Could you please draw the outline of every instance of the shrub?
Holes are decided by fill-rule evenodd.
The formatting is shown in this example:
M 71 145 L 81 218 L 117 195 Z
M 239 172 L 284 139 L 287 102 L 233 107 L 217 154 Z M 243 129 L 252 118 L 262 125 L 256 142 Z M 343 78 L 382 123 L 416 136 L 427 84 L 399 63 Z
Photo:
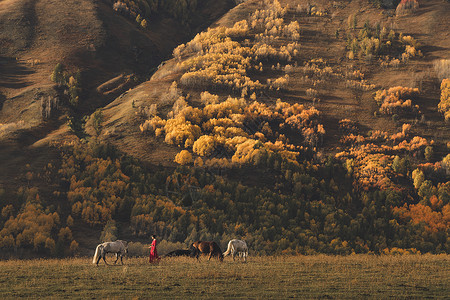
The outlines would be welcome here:
M 425 149 L 424 155 L 426 160 L 429 162 L 431 161 L 434 155 L 434 152 L 433 147 L 429 146 L 428 145 Z
M 186 150 L 183 150 L 177 154 L 174 161 L 178 163 L 179 164 L 184 165 L 192 163 L 193 159 L 193 158 L 190 152 Z
M 314 89 L 310 88 L 309 87 L 306 91 L 306 95 L 311 98 L 313 98 L 311 99 L 317 98 L 318 94 L 318 91 Z
M 21 120 L 17 122 L 7 123 L 6 124 L 0 123 L 0 136 L 3 135 L 5 135 L 11 132 L 15 131 L 19 129 L 25 128 L 26 126 L 25 122 L 22 120 Z
M 55 67 L 51 75 L 51 80 L 61 86 L 62 85 L 66 84 L 64 73 L 65 69 L 63 64 L 59 63 L 55 66 Z
M 145 245 L 139 242 L 130 242 L 128 243 L 128 247 L 129 255 L 132 256 L 139 256 L 137 257 L 147 256 L 149 252 L 149 245 Z
M 99 109 L 95 111 L 93 115 L 93 125 L 96 135 L 99 136 L 101 132 L 102 128 L 103 118 L 102 110 L 100 109 Z
M 75 255 L 78 250 L 79 246 L 79 243 L 74 240 L 72 240 L 71 244 L 70 242 L 69 250 L 71 255 Z

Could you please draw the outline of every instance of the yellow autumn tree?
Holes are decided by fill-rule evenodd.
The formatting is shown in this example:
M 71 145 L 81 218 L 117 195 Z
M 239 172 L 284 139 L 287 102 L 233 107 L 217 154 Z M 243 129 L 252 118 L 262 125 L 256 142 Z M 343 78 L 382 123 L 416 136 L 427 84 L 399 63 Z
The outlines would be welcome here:
M 195 141 L 193 145 L 193 152 L 201 156 L 210 156 L 213 152 L 215 148 L 215 140 L 213 136 L 206 135 L 202 135 L 199 139 Z
M 193 159 L 192 155 L 189 151 L 185 150 L 181 150 L 175 157 L 175 159 L 174 161 L 181 165 L 184 165 L 192 163 Z
M 440 101 L 438 105 L 439 112 L 443 113 L 444 115 L 445 121 L 450 121 L 450 78 L 446 78 L 448 79 L 443 79 L 441 85 L 441 94 Z

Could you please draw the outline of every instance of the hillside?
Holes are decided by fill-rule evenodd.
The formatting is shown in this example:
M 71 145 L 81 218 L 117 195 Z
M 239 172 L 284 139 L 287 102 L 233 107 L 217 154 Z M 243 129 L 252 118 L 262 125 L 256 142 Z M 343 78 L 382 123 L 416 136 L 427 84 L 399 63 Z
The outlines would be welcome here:
M 442 1 L 424 3 L 412 17 L 395 17 L 390 10 L 385 11 L 375 8 L 365 1 L 353 1 L 348 4 L 341 3 L 335 8 L 325 2 L 316 1 L 318 6 L 329 13 L 324 17 L 305 16 L 290 17 L 290 20 L 298 20 L 300 27 L 300 54 L 296 61 L 300 66 L 293 71 L 287 89 L 268 96 L 274 99 L 279 98 L 293 102 L 310 104 L 313 100 L 306 95 L 306 90 L 312 85 L 305 84 L 301 67 L 304 61 L 323 58 L 327 65 L 340 71 L 357 70 L 363 74 L 365 80 L 379 88 L 388 88 L 393 86 L 422 87 L 421 95 L 416 99 L 427 122 L 427 126 L 419 126 L 419 135 L 444 143 L 449 142 L 450 134 L 437 109 L 439 98 L 439 83 L 433 70 L 433 61 L 449 58 L 449 50 L 447 46 L 449 23 L 444 16 L 447 9 L 441 9 Z M 397 32 L 416 37 L 422 45 L 421 49 L 425 58 L 412 60 L 396 68 L 380 67 L 379 63 L 364 61 L 353 61 L 345 59 L 347 54 L 345 38 L 335 38 L 336 29 L 343 35 L 347 30 L 347 19 L 361 7 L 357 16 L 361 28 L 367 20 L 371 24 L 392 24 Z M 166 62 L 149 81 L 123 95 L 104 110 L 106 118 L 104 125 L 107 133 L 113 131 L 115 135 L 122 136 L 121 130 L 116 128 L 123 123 L 128 125 L 122 130 L 127 130 L 123 135 L 124 139 L 119 138 L 117 144 L 128 152 L 145 160 L 146 155 L 155 155 L 159 146 L 151 152 L 143 150 L 154 145 L 143 144 L 142 135 L 127 124 L 139 125 L 141 121 L 136 118 L 136 109 L 132 109 L 132 100 L 137 107 L 147 107 L 160 101 L 161 95 L 168 90 L 173 81 L 179 82 L 182 73 L 174 71 L 176 62 L 172 59 Z M 372 95 L 375 89 L 367 91 L 337 86 L 333 84 L 322 83 L 321 89 L 317 89 L 320 94 L 320 102 L 316 106 L 323 114 L 324 121 L 329 129 L 326 134 L 324 145 L 327 151 L 333 151 L 339 138 L 339 133 L 332 128 L 338 128 L 338 121 L 347 118 L 358 123 L 366 134 L 369 130 L 382 130 L 392 134 L 398 131 L 399 122 L 393 122 L 390 118 L 373 116 L 376 105 Z M 248 1 L 234 9 L 213 26 L 223 26 L 232 27 L 234 22 L 247 18 L 250 13 L 261 7 L 254 1 Z M 167 160 L 171 161 L 174 154 L 165 148 L 160 151 L 167 156 Z M 194 95 L 195 91 L 182 87 L 182 93 Z M 160 163 L 158 155 L 155 162 L 149 158 L 152 163 Z M 294 8 L 296 3 L 287 1 Z
M 134 74 L 139 77 L 148 75 L 171 51 L 179 43 L 186 40 L 194 33 L 225 12 L 232 6 L 228 1 L 214 1 L 212 8 L 207 1 L 202 1 L 200 5 L 210 6 L 211 11 L 202 7 L 197 13 L 197 22 L 189 27 L 184 26 L 169 16 L 162 14 L 144 28 L 115 11 L 109 1 L 66 1 L 62 3 L 43 1 L 13 0 L 15 1 L 2 1 L 0 8 L 0 23 L 5 30 L 2 30 L 0 40 L 2 46 L 0 55 L 2 70 L 0 85 L 2 93 L 0 123 L 26 121 L 22 128 L 34 127 L 42 122 L 39 101 L 31 101 L 27 99 L 39 100 L 44 96 L 58 97 L 53 88 L 54 84 L 49 77 L 58 62 L 65 64 L 71 72 L 81 71 L 84 99 L 81 109 L 88 111 L 104 105 L 112 99 L 96 94 L 93 90 L 102 83 L 121 74 Z
M 79 38 L 82 42 L 62 39 L 49 57 L 41 49 L 51 49 L 50 34 L 35 39 L 45 29 L 39 25 L 18 27 L 9 32 L 12 37 L 21 36 L 3 56 L 15 57 L 25 48 L 30 60 L 34 52 L 39 61 L 31 72 L 16 60 L 5 60 L 4 101 L 0 122 L 10 122 L 22 115 L 34 130 L 23 132 L 11 130 L 13 139 L 1 146 L 6 162 L 2 208 L 4 218 L 1 245 L 9 249 L 26 248 L 38 253 L 87 253 L 100 235 L 144 242 L 153 233 L 171 243 L 188 243 L 196 239 L 215 239 L 221 242 L 236 236 L 247 240 L 258 253 L 389 253 L 393 251 L 448 253 L 450 220 L 450 128 L 444 117 L 446 104 L 439 98 L 447 92 L 443 79 L 448 77 L 450 21 L 446 17 L 450 3 L 441 1 L 403 1 L 397 9 L 379 7 L 376 1 L 259 1 L 249 0 L 235 7 L 187 43 L 185 34 L 178 36 L 178 26 L 202 27 L 194 24 L 171 24 L 157 18 L 145 31 L 121 16 L 114 15 L 106 2 L 86 7 L 84 22 L 93 30 Z M 33 119 L 31 111 L 41 109 L 30 99 L 47 86 L 47 91 L 39 95 L 60 95 L 70 102 L 57 117 L 42 123 L 42 118 Z M 4 1 L 2 22 L 15 24 L 22 14 L 36 12 L 39 20 L 39 4 L 34 8 L 27 2 L 13 6 Z M 56 89 L 48 77 L 60 61 L 65 63 L 74 84 L 64 78 Z M 39 229 L 25 238 L 26 227 L 19 230 L 15 224 L 31 218 L 44 218 Z M 88 83 L 74 106 L 69 89 L 77 87 L 76 67 Z M 144 45 L 137 57 L 126 51 L 135 38 Z M 209 21 L 219 15 L 217 7 L 203 13 Z M 74 16 L 53 22 L 69 23 L 80 19 Z M 30 149 L 31 153 L 16 156 L 15 149 Z M 160 60 L 173 50 L 172 58 L 159 64 Z M 85 123 L 83 116 L 98 109 Z M 10 187 L 20 191 L 13 196 Z M 5 36 L 2 43 L 14 40 Z M 71 118 L 67 128 L 65 115 Z
M 189 39 L 197 32 L 226 12 L 234 3 L 230 1 L 198 1 L 198 7 L 193 7 L 191 13 L 195 15 L 195 21 L 184 25 L 167 12 L 162 12 L 148 21 L 148 26 L 144 28 L 131 18 L 114 10 L 112 1 L 67 1 L 61 2 L 47 1 L 13 0 L 0 2 L 0 107 L 0 187 L 4 187 L 8 190 L 17 190 L 23 183 L 20 178 L 27 172 L 38 172 L 48 164 L 59 164 L 59 152 L 47 147 L 52 141 L 61 141 L 71 138 L 71 132 L 67 125 L 68 119 L 82 120 L 83 116 L 91 114 L 94 110 L 107 104 L 124 91 L 149 77 L 163 59 L 169 56 L 174 48 L 180 43 Z M 80 100 L 76 107 L 71 104 L 67 91 L 55 84 L 50 76 L 58 63 L 63 64 L 69 75 L 80 74 Z M 99 93 L 96 88 L 122 75 L 127 76 L 127 81 L 117 83 L 105 92 Z M 48 193 L 54 192 L 48 188 Z

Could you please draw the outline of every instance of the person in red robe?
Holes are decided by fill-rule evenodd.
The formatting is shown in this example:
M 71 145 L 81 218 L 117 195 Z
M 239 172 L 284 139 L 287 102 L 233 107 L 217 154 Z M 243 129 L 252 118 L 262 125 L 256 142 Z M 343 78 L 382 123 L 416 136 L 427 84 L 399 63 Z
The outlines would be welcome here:
M 160 259 L 157 253 L 156 245 L 157 243 L 156 238 L 153 234 L 152 236 L 152 243 L 150 247 L 149 263 L 152 263 L 158 261 Z

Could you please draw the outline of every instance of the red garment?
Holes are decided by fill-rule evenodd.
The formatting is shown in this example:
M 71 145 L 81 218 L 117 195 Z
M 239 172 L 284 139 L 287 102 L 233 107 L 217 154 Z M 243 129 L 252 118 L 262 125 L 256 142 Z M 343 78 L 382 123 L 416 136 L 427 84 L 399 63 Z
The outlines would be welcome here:
M 156 244 L 157 242 L 155 238 L 152 242 L 150 249 L 149 262 L 152 263 L 160 259 L 157 253 Z

